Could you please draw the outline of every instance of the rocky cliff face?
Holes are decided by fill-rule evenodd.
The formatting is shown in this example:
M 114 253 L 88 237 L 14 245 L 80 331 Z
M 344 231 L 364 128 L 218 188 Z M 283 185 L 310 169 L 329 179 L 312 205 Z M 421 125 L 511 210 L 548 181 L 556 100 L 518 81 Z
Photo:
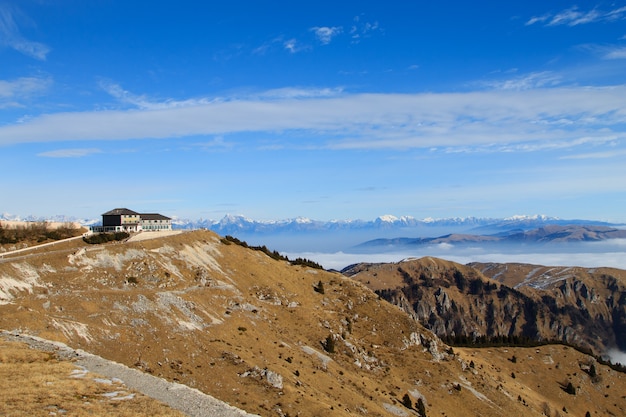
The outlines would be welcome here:
M 594 336 L 598 347 L 617 348 L 622 351 L 626 351 L 626 271 L 612 268 L 552 267 L 524 264 L 473 263 L 469 266 L 481 271 L 484 275 L 522 291 L 527 291 L 541 295 L 541 299 L 553 317 L 572 316 L 571 322 L 577 326 L 578 331 L 584 333 L 592 346 Z
M 491 340 L 524 342 L 554 340 L 568 343 L 601 354 L 612 348 L 626 350 L 625 316 L 626 288 L 624 284 L 624 271 L 604 269 L 584 270 L 580 268 L 546 268 L 534 266 L 523 267 L 518 265 L 478 264 L 467 266 L 432 258 L 425 258 L 392 264 L 359 264 L 344 270 L 344 274 L 365 283 L 385 299 L 397 305 L 440 337 L 458 343 Z

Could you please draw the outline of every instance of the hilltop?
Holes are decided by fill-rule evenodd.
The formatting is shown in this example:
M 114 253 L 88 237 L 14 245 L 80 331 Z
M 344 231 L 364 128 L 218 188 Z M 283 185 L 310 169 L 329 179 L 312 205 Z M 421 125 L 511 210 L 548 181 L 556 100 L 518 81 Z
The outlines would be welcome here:
M 205 230 L 140 240 L 91 246 L 79 240 L 57 245 L 53 251 L 39 251 L 0 260 L 0 328 L 62 342 L 158 377 L 196 388 L 245 411 L 264 416 L 403 416 L 418 415 L 421 403 L 427 416 L 515 416 L 540 415 L 548 410 L 551 415 L 623 415 L 626 411 L 626 376 L 569 347 L 557 345 L 532 348 L 451 348 L 406 312 L 384 300 L 364 284 L 344 275 L 275 259 L 264 252 L 239 245 Z

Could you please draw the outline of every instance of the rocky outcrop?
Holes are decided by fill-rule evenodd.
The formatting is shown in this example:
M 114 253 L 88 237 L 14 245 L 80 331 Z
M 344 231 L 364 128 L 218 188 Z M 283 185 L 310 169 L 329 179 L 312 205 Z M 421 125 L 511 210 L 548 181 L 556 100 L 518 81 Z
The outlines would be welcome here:
M 553 268 L 533 266 L 523 269 L 524 274 L 519 273 L 520 268 L 504 264 L 474 265 L 470 267 L 434 258 L 424 258 L 417 260 L 409 260 L 394 264 L 362 264 L 353 266 L 342 272 L 368 285 L 387 301 L 397 305 L 440 337 L 452 343 L 484 342 L 489 341 L 523 343 L 533 341 L 558 341 L 574 345 L 601 355 L 611 348 L 626 350 L 626 289 L 622 278 L 599 270 L 592 271 L 573 268 Z M 510 275 L 516 271 L 520 277 L 513 286 L 503 284 L 512 280 Z

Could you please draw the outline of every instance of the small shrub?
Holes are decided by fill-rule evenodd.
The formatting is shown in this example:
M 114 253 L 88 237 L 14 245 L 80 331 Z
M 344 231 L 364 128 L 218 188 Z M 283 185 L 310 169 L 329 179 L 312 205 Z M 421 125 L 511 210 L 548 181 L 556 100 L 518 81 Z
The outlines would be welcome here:
M 314 291 L 318 293 L 323 294 L 325 293 L 324 287 L 322 282 L 321 279 L 315 287 L 314 286 Z
M 335 342 L 333 337 L 331 333 L 330 335 L 328 335 L 324 342 L 322 342 L 323 347 L 326 352 L 330 353 L 334 353 L 335 351 Z
M 83 241 L 89 244 L 101 244 L 113 241 L 121 241 L 127 239 L 131 235 L 126 232 L 116 232 L 114 233 L 105 233 L 91 234 L 93 235 L 83 237 Z

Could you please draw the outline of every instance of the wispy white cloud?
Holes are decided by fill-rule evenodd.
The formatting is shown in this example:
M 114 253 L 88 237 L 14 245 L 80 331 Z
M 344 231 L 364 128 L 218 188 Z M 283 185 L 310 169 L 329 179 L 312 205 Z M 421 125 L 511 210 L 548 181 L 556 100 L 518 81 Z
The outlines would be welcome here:
M 21 101 L 34 95 L 42 93 L 49 88 L 52 83 L 51 78 L 27 77 L 22 77 L 14 80 L 0 80 L 0 108 L 14 107 L 18 107 L 22 106 Z
M 272 42 L 266 42 L 257 47 L 256 47 L 252 50 L 252 54 L 255 55 L 264 55 L 270 50 Z
M 580 12 L 576 6 L 569 9 L 563 11 L 555 15 L 550 21 L 548 25 L 552 26 L 565 24 L 569 26 L 577 26 L 575 25 L 590 23 L 599 20 L 603 14 L 596 9 L 586 12 Z
M 273 50 L 277 47 L 281 49 L 281 50 L 285 50 L 293 54 L 307 50 L 311 49 L 311 46 L 304 44 L 296 39 L 295 37 L 288 37 L 281 35 L 270 40 L 265 42 L 252 50 L 252 55 L 264 55 Z
M 0 3 L 0 46 L 9 47 L 23 54 L 39 60 L 45 60 L 50 48 L 46 45 L 42 43 L 26 39 L 22 34 L 16 21 L 16 17 L 21 17 L 23 21 L 27 19 L 16 7 L 12 7 L 8 4 Z
M 314 27 L 309 30 L 314 31 L 315 35 L 320 42 L 325 45 L 330 43 L 332 40 L 332 38 L 342 33 L 343 29 L 342 27 L 329 27 L 323 26 L 325 27 Z
M 564 156 L 560 159 L 608 159 L 613 158 L 622 157 L 626 155 L 626 149 L 614 149 L 616 150 L 611 150 L 599 152 L 588 153 Z
M 269 90 L 253 95 L 248 95 L 248 98 L 253 97 L 267 99 L 287 99 L 306 98 L 335 97 L 343 92 L 343 88 L 320 88 L 318 89 L 308 88 L 287 87 L 289 88 L 281 88 Z
M 139 109 L 148 110 L 168 109 L 200 106 L 204 106 L 213 103 L 240 100 L 272 100 L 335 97 L 343 92 L 343 88 L 339 87 L 335 88 L 309 88 L 289 87 L 273 89 L 259 92 L 251 92 L 240 95 L 234 95 L 229 97 L 195 98 L 180 100 L 169 99 L 161 101 L 151 98 L 145 95 L 138 95 L 126 90 L 118 84 L 110 81 L 101 80 L 99 84 L 102 89 L 123 104 L 130 105 Z
M 608 20 L 621 20 L 626 18 L 626 6 L 625 6 L 618 8 L 611 11 L 606 14 L 607 21 Z
M 608 51 L 607 52 L 604 56 L 605 59 L 626 59 L 626 47 L 615 47 Z
M 212 101 L 204 98 L 196 99 L 177 100 L 169 99 L 163 101 L 159 101 L 149 98 L 145 95 L 136 95 L 122 88 L 119 84 L 104 80 L 100 80 L 99 84 L 102 89 L 122 103 L 131 105 L 140 109 L 149 110 L 168 109 L 175 108 L 199 106 L 208 104 Z
M 284 41 L 283 44 L 284 49 L 290 52 L 291 53 L 295 53 L 310 49 L 310 47 L 299 42 L 295 38 L 291 38 Z
M 222 150 L 233 148 L 234 144 L 233 143 L 225 141 L 223 136 L 217 136 L 210 140 L 200 143 L 195 144 L 195 146 L 200 148 L 205 151 Z
M 600 136 L 594 137 L 585 137 L 568 140 L 539 141 L 504 144 L 490 144 L 479 146 L 454 146 L 442 150 L 446 153 L 516 153 L 523 152 L 527 153 L 532 152 L 563 150 L 580 147 L 585 145 L 600 146 L 614 143 L 619 140 L 619 136 L 613 135 L 605 137 Z M 579 157 L 573 156 L 566 156 L 559 159 L 584 159 L 583 155 Z
M 369 21 L 363 21 L 362 16 L 358 15 L 353 18 L 353 23 L 351 27 L 349 32 L 354 43 L 358 43 L 362 38 L 370 36 L 375 32 L 382 31 L 378 21 L 371 22 Z
M 503 90 L 526 90 L 545 87 L 553 87 L 561 83 L 562 77 L 555 73 L 547 71 L 535 72 L 521 75 L 503 80 L 493 80 L 480 83 L 486 87 Z
M 626 141 L 623 125 L 626 121 L 626 84 L 612 87 L 566 87 L 534 89 L 477 91 L 464 93 L 382 94 L 306 94 L 300 93 L 276 94 L 276 90 L 267 97 L 259 94 L 254 98 L 166 100 L 161 103 L 139 100 L 138 109 L 57 113 L 37 116 L 18 124 L 0 126 L 0 145 L 28 142 L 54 142 L 61 138 L 66 141 L 121 140 L 148 138 L 180 138 L 194 136 L 214 136 L 260 132 L 308 132 L 309 143 L 290 143 L 295 146 L 311 145 L 333 149 L 402 149 L 439 147 L 541 145 L 560 146 L 564 143 L 583 144 L 593 140 L 602 143 L 608 136 L 617 141 Z M 283 141 L 289 141 L 290 135 L 281 135 Z
M 74 149 L 63 149 L 51 151 L 42 152 L 36 155 L 41 157 L 58 158 L 77 158 L 82 157 L 103 152 L 99 149 L 91 148 L 76 148 Z
M 609 22 L 626 19 L 626 6 L 617 8 L 607 11 L 603 11 L 596 8 L 586 11 L 581 11 L 577 5 L 554 14 L 547 14 L 530 18 L 525 25 L 532 25 L 538 23 L 543 23 L 547 26 L 557 26 L 561 25 L 574 26 L 585 24 L 600 22 Z
M 626 46 L 610 45 L 587 44 L 583 44 L 578 46 L 578 48 L 584 51 L 589 52 L 596 55 L 605 60 L 613 60 L 626 59 Z
M 544 15 L 542 16 L 537 16 L 533 17 L 526 22 L 526 24 L 527 26 L 532 25 L 536 23 L 542 23 L 550 19 L 550 15 Z

